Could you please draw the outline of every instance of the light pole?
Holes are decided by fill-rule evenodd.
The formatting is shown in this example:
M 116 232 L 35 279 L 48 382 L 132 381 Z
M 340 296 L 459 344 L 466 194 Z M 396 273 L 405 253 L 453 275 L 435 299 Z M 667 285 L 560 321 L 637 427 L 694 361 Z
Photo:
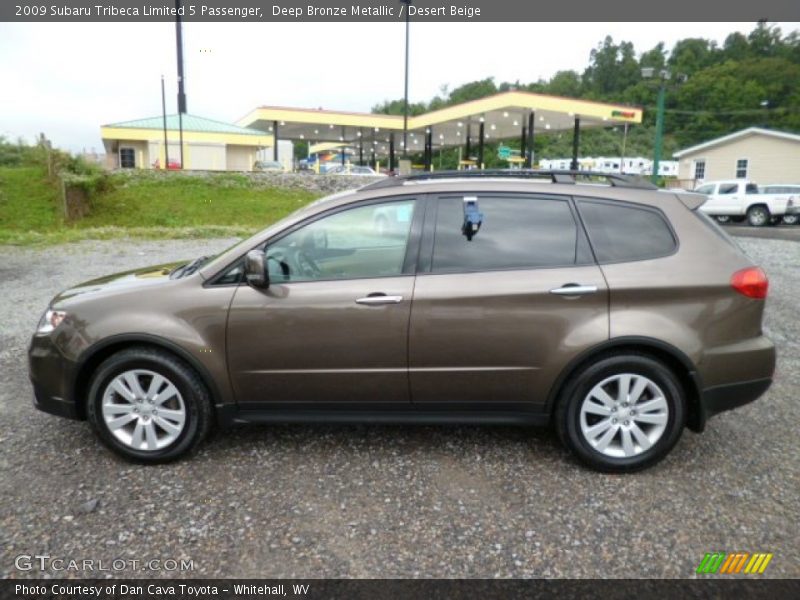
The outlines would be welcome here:
M 405 4 L 405 72 L 404 95 L 404 109 L 403 140 L 403 157 L 407 158 L 407 153 L 408 113 L 408 95 L 409 73 L 409 40 L 410 6 L 413 0 L 400 0 L 401 4 Z
M 165 157 L 164 165 L 162 165 L 162 169 L 168 170 L 169 166 L 168 143 L 168 135 L 165 92 L 165 84 L 164 77 L 162 74 L 161 79 L 162 112 L 164 141 Z
M 659 85 L 657 103 L 656 125 L 654 155 L 651 178 L 652 183 L 656 183 L 658 179 L 658 173 L 662 150 L 663 138 L 663 128 L 665 104 L 666 83 L 671 77 L 671 73 L 665 69 L 660 70 L 656 75 L 654 67 L 647 67 L 641 69 L 642 78 L 649 79 L 657 75 L 659 78 Z

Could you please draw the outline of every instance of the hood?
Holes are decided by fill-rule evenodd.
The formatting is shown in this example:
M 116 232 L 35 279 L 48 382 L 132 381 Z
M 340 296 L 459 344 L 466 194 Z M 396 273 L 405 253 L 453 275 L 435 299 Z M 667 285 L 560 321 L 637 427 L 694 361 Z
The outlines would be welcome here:
M 147 267 L 106 276 L 81 283 L 58 294 L 52 301 L 53 305 L 79 297 L 100 295 L 105 293 L 124 292 L 161 284 L 170 281 L 169 274 L 173 269 L 187 263 L 185 261 L 171 263 Z

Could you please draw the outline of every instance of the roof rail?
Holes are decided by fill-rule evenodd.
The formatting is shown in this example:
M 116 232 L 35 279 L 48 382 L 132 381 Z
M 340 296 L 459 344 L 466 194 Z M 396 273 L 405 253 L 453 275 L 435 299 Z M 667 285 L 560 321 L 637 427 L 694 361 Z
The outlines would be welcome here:
M 498 178 L 521 179 L 549 179 L 552 183 L 571 184 L 579 183 L 583 180 L 602 179 L 606 180 L 610 186 L 628 188 L 652 190 L 658 189 L 656 185 L 638 176 L 579 170 L 545 170 L 523 169 L 486 169 L 478 170 L 443 171 L 422 173 L 391 177 L 367 185 L 360 189 L 367 190 L 399 186 L 409 182 L 434 181 L 452 179 L 494 179 Z

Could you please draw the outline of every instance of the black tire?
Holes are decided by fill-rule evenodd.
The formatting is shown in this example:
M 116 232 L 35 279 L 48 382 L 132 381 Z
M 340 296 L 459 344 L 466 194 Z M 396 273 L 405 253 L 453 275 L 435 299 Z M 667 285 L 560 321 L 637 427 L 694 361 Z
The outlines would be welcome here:
M 790 215 L 783 215 L 782 222 L 787 225 L 797 225 L 800 220 L 800 215 L 794 214 Z
M 714 217 L 716 221 L 721 224 L 727 224 L 731 222 L 731 217 L 727 215 L 718 215 Z
M 87 404 L 87 417 L 103 443 L 120 455 L 130 460 L 146 463 L 162 463 L 171 461 L 195 451 L 209 432 L 212 421 L 212 403 L 207 389 L 200 377 L 185 361 L 165 351 L 147 347 L 132 347 L 116 353 L 99 365 L 91 379 Z M 101 406 L 105 389 L 116 376 L 131 369 L 145 369 L 163 376 L 176 387 L 184 403 L 186 416 L 182 431 L 168 446 L 157 450 L 137 450 L 123 443 L 112 434 L 103 417 Z
M 585 464 L 596 470 L 604 472 L 633 472 L 652 466 L 665 457 L 678 441 L 684 428 L 686 419 L 686 399 L 683 387 L 673 372 L 661 362 L 647 355 L 625 353 L 604 355 L 583 367 L 571 377 L 560 395 L 555 414 L 555 425 L 562 443 Z M 658 386 L 663 393 L 668 408 L 667 423 L 660 438 L 648 449 L 629 457 L 613 457 L 602 453 L 592 446 L 581 431 L 580 420 L 581 407 L 589 392 L 599 383 L 614 375 L 628 373 L 646 377 Z
M 769 209 L 765 206 L 759 205 L 749 207 L 747 214 L 747 221 L 750 226 L 757 227 L 762 227 L 770 224 L 771 220 L 771 215 Z

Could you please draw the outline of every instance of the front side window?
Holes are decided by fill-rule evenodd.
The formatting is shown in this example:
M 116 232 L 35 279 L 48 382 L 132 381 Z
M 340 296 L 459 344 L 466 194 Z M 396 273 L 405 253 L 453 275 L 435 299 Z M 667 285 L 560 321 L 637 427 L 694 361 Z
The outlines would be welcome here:
M 736 178 L 742 179 L 747 178 L 748 163 L 748 159 L 738 159 L 736 165 Z
M 575 220 L 568 203 L 565 199 L 546 197 L 477 197 L 477 208 L 483 216 L 479 230 L 472 236 L 466 236 L 463 230 L 465 218 L 464 196 L 439 198 L 434 241 L 432 272 L 465 272 L 533 268 L 574 265 L 582 250 Z
M 694 191 L 701 194 L 710 195 L 714 193 L 714 184 L 710 184 L 702 186 L 701 186 L 695 189 Z
M 676 246 L 676 241 L 667 223 L 658 211 L 610 202 L 582 199 L 577 202 L 598 261 L 602 263 L 631 261 L 655 258 L 671 254 Z
M 271 281 L 280 282 L 350 279 L 395 276 L 402 275 L 415 204 L 414 200 L 406 200 L 356 207 L 321 218 L 302 227 L 269 245 L 266 252 L 268 270 Z

